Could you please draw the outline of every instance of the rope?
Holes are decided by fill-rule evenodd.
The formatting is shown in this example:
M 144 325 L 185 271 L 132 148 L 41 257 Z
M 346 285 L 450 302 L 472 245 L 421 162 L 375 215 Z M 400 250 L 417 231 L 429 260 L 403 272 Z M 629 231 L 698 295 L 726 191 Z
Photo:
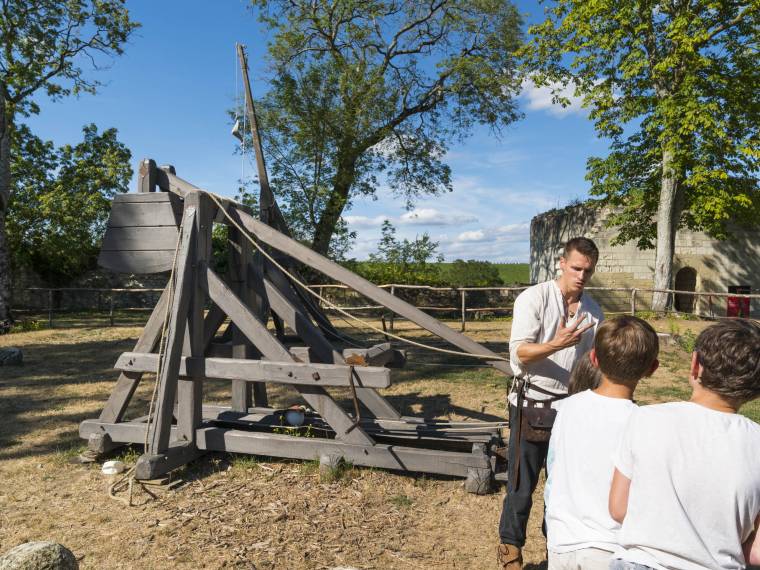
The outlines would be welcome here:
M 349 313 L 325 298 L 295 277 L 272 256 L 250 236 L 248 231 L 241 226 L 232 218 L 214 193 L 208 192 L 209 195 L 233 226 L 265 257 L 284 273 L 294 282 L 334 310 L 350 319 L 362 324 L 364 327 L 407 344 L 435 352 L 494 361 L 502 361 L 509 362 L 508 358 L 497 355 L 485 355 L 447 349 L 438 348 L 405 338 L 383 330 Z

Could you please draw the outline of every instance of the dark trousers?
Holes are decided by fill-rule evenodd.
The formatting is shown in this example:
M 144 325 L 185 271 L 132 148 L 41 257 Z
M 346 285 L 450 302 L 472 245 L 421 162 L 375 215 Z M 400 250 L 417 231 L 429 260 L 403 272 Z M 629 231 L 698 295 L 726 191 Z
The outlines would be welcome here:
M 526 441 L 522 437 L 518 447 L 516 439 L 519 430 L 516 424 L 516 407 L 510 405 L 509 413 L 510 419 L 510 432 L 508 452 L 508 472 L 507 493 L 504 499 L 499 527 L 499 531 L 501 543 L 514 545 L 522 548 L 526 541 L 526 531 L 529 517 L 532 506 L 532 495 L 536 487 L 541 469 L 544 468 L 548 449 L 548 442 L 531 443 Z M 514 484 L 513 469 L 518 459 L 515 452 L 519 446 L 519 474 L 516 487 Z

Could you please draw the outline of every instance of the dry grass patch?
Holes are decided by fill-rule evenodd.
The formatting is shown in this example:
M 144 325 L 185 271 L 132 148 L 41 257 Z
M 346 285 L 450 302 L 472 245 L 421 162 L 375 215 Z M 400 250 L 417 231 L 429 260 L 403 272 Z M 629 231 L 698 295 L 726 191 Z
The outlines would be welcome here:
M 82 568 L 212 567 L 216 568 L 328 568 L 341 565 L 362 568 L 492 568 L 503 492 L 481 497 L 465 493 L 460 480 L 426 476 L 413 477 L 347 465 L 333 481 L 320 480 L 317 462 L 294 462 L 240 455 L 210 454 L 177 473 L 187 484 L 152 501 L 138 491 L 138 507 L 129 508 L 106 497 L 107 481 L 98 468 L 68 463 L 85 445 L 78 437 L 79 422 L 98 415 L 118 374 L 111 368 L 119 353 L 132 348 L 140 327 L 93 328 L 78 323 L 76 327 L 25 332 L 0 337 L 0 345 L 20 346 L 24 351 L 25 366 L 0 370 L 0 552 L 25 541 L 47 539 L 62 542 L 80 557 Z M 383 392 L 402 413 L 463 421 L 504 419 L 505 377 L 490 370 L 474 367 L 471 359 L 409 349 L 409 368 L 394 372 L 394 384 Z M 679 346 L 665 346 L 661 356 L 664 366 L 642 384 L 636 396 L 643 404 L 688 396 L 686 385 L 687 355 Z M 528 569 L 544 568 L 545 544 L 540 530 L 543 484 L 538 485 L 525 556 Z M 509 321 L 468 323 L 468 335 L 500 353 L 505 353 Z M 145 414 L 153 380 L 148 376 L 138 389 L 129 417 Z M 228 397 L 228 383 L 209 382 L 205 392 L 207 401 L 225 402 Z M 276 386 L 269 391 L 275 407 L 297 402 L 294 391 Z M 444 345 L 405 322 L 397 322 L 397 332 L 431 344 Z M 131 466 L 140 454 L 140 445 L 122 449 L 115 455 Z M 350 409 L 350 395 L 346 389 L 335 392 Z M 669 322 L 655 322 L 657 329 L 668 333 Z M 704 324 L 688 322 L 689 328 Z

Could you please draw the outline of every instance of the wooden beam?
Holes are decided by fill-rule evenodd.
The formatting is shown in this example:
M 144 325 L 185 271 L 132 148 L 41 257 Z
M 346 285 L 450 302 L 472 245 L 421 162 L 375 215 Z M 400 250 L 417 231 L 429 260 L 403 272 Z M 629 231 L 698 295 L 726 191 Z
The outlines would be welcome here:
M 288 254 L 297 260 L 350 287 L 366 297 L 382 305 L 445 340 L 465 352 L 496 357 L 500 356 L 464 335 L 453 330 L 436 319 L 407 303 L 314 251 L 257 220 L 245 213 L 232 209 L 229 215 L 264 243 Z M 509 363 L 501 360 L 487 361 L 493 367 L 507 374 L 512 374 Z
M 246 305 L 253 308 L 254 314 L 258 315 L 262 314 L 263 300 L 248 284 L 248 264 L 254 260 L 251 246 L 247 240 L 242 237 L 236 228 L 228 226 L 228 281 L 235 292 Z M 262 383 L 251 383 L 240 381 L 233 381 L 231 388 L 231 401 L 233 409 L 240 411 L 246 411 L 253 405 L 266 407 L 268 403 L 266 384 Z M 232 357 L 257 359 L 261 356 L 259 352 L 238 328 L 231 324 L 232 330 Z
M 181 200 L 176 196 L 162 192 L 149 195 L 157 197 L 149 200 L 145 200 L 145 195 L 140 196 L 144 200 L 136 201 L 129 195 L 125 194 L 117 195 L 112 202 L 112 207 L 108 222 L 108 228 L 123 227 L 134 227 L 177 226 L 181 217 L 182 209 Z
M 202 449 L 301 459 L 316 459 L 323 455 L 339 455 L 354 464 L 402 471 L 435 473 L 453 476 L 466 477 L 468 473 L 468 468 L 490 468 L 489 458 L 485 455 L 378 444 L 370 446 L 349 444 L 335 440 L 318 438 L 298 438 L 286 435 L 246 431 L 216 427 L 205 427 L 198 430 L 198 446 Z
M 106 251 L 158 251 L 167 250 L 174 253 L 178 235 L 178 230 L 175 225 L 170 226 L 142 227 L 135 226 L 125 227 L 112 227 L 105 233 L 101 250 Z
M 140 162 L 138 173 L 138 177 L 137 192 L 142 194 L 155 193 L 156 185 L 156 176 L 157 166 L 155 161 L 151 159 L 145 159 Z
M 123 372 L 119 376 L 115 386 L 110 395 L 106 404 L 99 417 L 102 422 L 120 422 L 142 377 L 142 373 L 127 373 Z M 141 334 L 134 347 L 134 352 L 151 352 L 156 346 L 160 338 L 169 296 L 168 287 L 162 293 Z
M 319 361 L 340 364 L 345 364 L 344 358 L 323 335 L 321 330 L 312 323 L 284 274 L 276 267 L 269 265 L 267 269 L 267 275 L 262 281 L 271 304 L 273 308 L 306 343 Z M 357 385 L 355 389 L 357 397 L 374 416 L 397 420 L 401 415 L 385 398 L 367 386 Z M 277 283 L 271 283 L 270 278 Z
M 159 454 L 144 454 L 139 457 L 135 466 L 135 478 L 139 480 L 149 480 L 159 478 L 167 473 L 184 465 L 203 455 L 204 451 L 200 450 L 193 442 L 183 441 L 176 441 L 171 443 L 167 449 Z
M 246 381 L 263 381 L 284 384 L 316 386 L 339 386 L 346 387 L 351 385 L 349 378 L 350 366 L 331 364 L 289 361 L 281 362 L 233 358 L 197 357 L 182 357 L 178 369 L 178 376 L 197 379 L 209 378 Z M 121 370 L 131 372 L 140 372 L 155 371 L 158 361 L 158 354 L 127 352 L 120 355 L 115 367 Z M 377 388 L 388 388 L 391 383 L 389 369 L 382 367 L 362 367 L 356 369 L 355 385 Z
M 207 266 L 205 271 L 199 271 L 201 282 L 214 302 L 220 306 L 267 360 L 283 362 L 294 362 L 293 358 L 285 347 L 268 332 L 266 328 L 216 274 Z M 370 445 L 374 442 L 338 405 L 323 388 L 316 386 L 309 387 L 296 385 L 295 387 L 310 406 L 320 414 L 336 432 L 336 437 L 341 440 Z
M 194 270 L 206 263 L 211 256 L 212 240 L 213 212 L 216 208 L 211 203 L 209 198 L 200 192 L 188 193 L 185 199 L 185 209 L 195 208 L 195 244 L 192 264 Z M 178 395 L 177 422 L 180 439 L 189 442 L 195 442 L 195 431 L 200 426 L 202 418 L 201 412 L 203 388 L 202 381 L 185 381 L 181 379 L 178 383 Z M 196 279 L 187 285 L 191 287 L 192 297 L 188 320 L 190 355 L 199 358 L 203 358 L 206 348 L 205 338 L 206 334 L 204 316 L 206 301 L 206 293 Z
M 177 391 L 178 372 L 181 360 L 187 320 L 194 287 L 192 262 L 196 235 L 195 219 L 197 213 L 195 208 L 188 208 L 184 213 L 182 236 L 177 258 L 174 292 L 170 313 L 163 367 L 159 375 L 158 398 L 155 410 L 154 422 L 151 426 L 148 450 L 153 455 L 165 452 L 169 446 L 175 398 Z
M 216 305 L 212 303 L 210 309 L 206 315 L 204 323 L 204 346 L 208 349 L 212 344 L 214 339 L 219 329 L 226 319 L 226 314 Z

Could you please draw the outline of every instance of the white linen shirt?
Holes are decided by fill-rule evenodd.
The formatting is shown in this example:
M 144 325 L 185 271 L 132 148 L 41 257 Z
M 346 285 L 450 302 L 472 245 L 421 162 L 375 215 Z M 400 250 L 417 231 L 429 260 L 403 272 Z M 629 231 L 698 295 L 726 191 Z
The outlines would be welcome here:
M 513 373 L 519 377 L 529 376 L 530 382 L 542 388 L 558 394 L 567 393 L 570 372 L 576 360 L 593 347 L 593 339 L 599 324 L 604 318 L 601 308 L 587 293 L 583 293 L 577 309 L 575 318 L 567 321 L 566 326 L 572 323 L 583 315 L 586 320 L 580 326 L 593 322 L 595 326 L 585 332 L 577 345 L 560 350 L 541 360 L 530 364 L 521 363 L 516 351 L 522 343 L 546 343 L 553 339 L 566 313 L 566 306 L 562 294 L 556 281 L 552 280 L 529 287 L 515 299 L 511 333 L 509 342 L 510 362 Z M 529 391 L 527 395 L 536 400 L 548 399 L 550 396 L 534 391 Z M 516 393 L 511 393 L 509 399 L 511 404 L 516 405 Z

